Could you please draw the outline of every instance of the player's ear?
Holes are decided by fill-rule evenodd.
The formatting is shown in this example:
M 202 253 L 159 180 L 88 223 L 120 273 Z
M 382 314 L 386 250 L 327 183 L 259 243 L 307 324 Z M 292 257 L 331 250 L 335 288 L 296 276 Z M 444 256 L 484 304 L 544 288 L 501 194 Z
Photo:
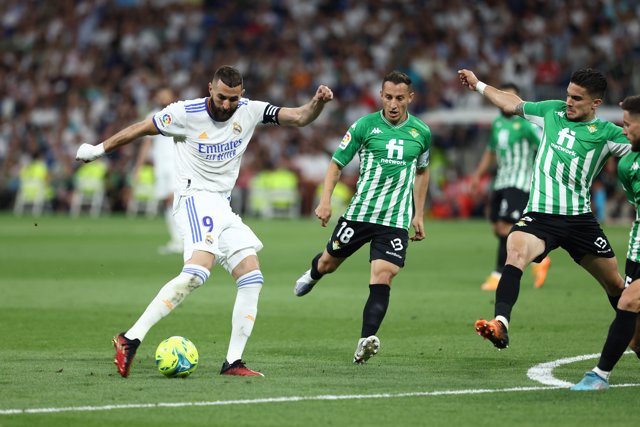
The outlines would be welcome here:
M 603 102 L 604 101 L 600 98 L 597 98 L 593 100 L 593 104 L 592 104 L 594 109 L 600 106 Z

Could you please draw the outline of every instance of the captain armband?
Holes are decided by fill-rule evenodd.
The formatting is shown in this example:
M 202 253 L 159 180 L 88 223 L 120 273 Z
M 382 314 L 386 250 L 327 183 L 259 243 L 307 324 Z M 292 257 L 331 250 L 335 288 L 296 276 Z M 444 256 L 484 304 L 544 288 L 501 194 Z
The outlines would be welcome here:
M 264 110 L 262 123 L 265 124 L 270 124 L 279 125 L 278 116 L 279 110 L 280 112 L 281 107 L 274 106 L 270 104 L 268 104 Z

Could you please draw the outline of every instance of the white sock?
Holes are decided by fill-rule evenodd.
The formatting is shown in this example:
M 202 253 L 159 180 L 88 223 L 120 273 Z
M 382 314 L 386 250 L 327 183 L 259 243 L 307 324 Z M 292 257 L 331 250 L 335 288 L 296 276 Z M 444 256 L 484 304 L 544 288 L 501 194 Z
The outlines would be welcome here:
M 178 243 L 182 244 L 182 238 L 177 224 L 175 218 L 173 214 L 173 208 L 169 207 L 165 209 L 165 219 L 169 233 L 170 237 L 170 241 L 174 243 Z
M 611 373 L 610 371 L 604 371 L 600 369 L 597 366 L 592 369 L 593 373 L 594 372 L 599 376 L 604 379 L 608 381 L 609 378 Z
M 168 314 L 183 301 L 186 296 L 192 291 L 204 283 L 209 276 L 209 271 L 203 267 L 193 264 L 189 264 L 184 266 L 180 274 L 163 286 L 156 296 L 133 326 L 125 333 L 125 337 L 129 339 L 138 339 L 142 341 L 149 330 L 160 320 Z
M 503 316 L 499 316 L 501 315 L 497 316 L 496 317 L 495 319 L 500 321 L 505 327 L 508 331 L 509 325 L 509 323 L 507 319 Z
M 232 316 L 232 331 L 226 360 L 230 363 L 242 358 L 243 352 L 253 328 L 256 319 L 259 296 L 264 279 L 260 270 L 255 270 L 244 275 L 237 279 L 237 284 L 238 288 Z

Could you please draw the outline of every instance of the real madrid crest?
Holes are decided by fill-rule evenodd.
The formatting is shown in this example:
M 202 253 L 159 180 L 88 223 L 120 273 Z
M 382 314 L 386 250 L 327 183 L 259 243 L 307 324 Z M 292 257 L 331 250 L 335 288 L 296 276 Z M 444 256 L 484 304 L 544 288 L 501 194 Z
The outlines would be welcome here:
M 242 131 L 242 128 L 238 122 L 233 122 L 233 132 L 235 135 L 239 135 Z

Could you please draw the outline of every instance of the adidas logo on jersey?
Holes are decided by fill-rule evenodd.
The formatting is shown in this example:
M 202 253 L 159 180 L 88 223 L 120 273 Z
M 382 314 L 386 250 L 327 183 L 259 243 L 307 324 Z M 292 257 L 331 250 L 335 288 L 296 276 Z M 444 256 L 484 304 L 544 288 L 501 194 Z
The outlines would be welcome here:
M 563 117 L 565 116 L 565 112 L 563 111 L 558 111 L 556 114 L 560 117 L 564 118 Z
M 638 162 L 634 162 L 631 167 L 630 170 L 633 171 L 640 170 L 640 164 Z
M 199 136 L 198 138 L 201 139 L 208 139 L 208 137 L 207 133 L 203 131 Z
M 370 133 L 371 134 L 380 134 L 383 132 L 377 127 L 373 129 Z

